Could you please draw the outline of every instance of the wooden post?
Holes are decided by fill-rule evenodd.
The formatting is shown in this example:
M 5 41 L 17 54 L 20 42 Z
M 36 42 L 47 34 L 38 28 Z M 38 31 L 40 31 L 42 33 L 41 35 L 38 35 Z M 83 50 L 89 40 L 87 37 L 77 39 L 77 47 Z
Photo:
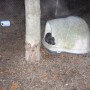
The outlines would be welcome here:
M 40 0 L 25 0 L 25 9 L 26 23 L 26 35 L 25 44 L 26 42 L 25 49 L 26 49 L 25 56 L 27 61 L 31 62 L 35 62 L 39 60 L 40 60 L 40 44 L 41 40 L 40 37 L 41 39 L 40 26 L 40 17 L 41 13 L 40 8 Z

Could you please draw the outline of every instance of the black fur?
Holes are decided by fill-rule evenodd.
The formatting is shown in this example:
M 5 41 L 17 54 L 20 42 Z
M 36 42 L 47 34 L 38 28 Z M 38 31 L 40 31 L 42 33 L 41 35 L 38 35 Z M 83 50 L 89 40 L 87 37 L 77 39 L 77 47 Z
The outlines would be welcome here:
M 55 41 L 54 37 L 51 36 L 51 33 L 47 33 L 45 37 L 45 41 L 49 44 L 51 45 L 55 45 Z

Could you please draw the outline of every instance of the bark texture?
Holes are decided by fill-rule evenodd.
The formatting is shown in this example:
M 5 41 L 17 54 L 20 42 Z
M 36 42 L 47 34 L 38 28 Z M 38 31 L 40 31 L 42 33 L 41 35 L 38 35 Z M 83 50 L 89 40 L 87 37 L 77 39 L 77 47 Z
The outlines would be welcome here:
M 26 55 L 26 60 L 29 61 L 33 61 L 40 60 L 40 43 L 41 39 L 40 41 L 41 36 L 40 33 L 41 35 L 40 30 L 40 14 L 41 16 L 40 7 L 40 0 L 25 0 L 25 7 L 26 21 L 26 42 L 25 40 L 26 44 L 26 47 L 25 45 L 26 50 L 25 57 Z

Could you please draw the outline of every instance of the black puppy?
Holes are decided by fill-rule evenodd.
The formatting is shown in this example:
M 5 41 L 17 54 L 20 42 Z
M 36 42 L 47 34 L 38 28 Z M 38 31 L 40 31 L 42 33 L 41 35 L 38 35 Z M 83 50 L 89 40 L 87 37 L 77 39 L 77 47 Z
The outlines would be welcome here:
M 52 37 L 51 33 L 47 33 L 45 37 L 45 41 L 49 44 L 51 45 L 55 45 L 55 41 L 54 37 Z

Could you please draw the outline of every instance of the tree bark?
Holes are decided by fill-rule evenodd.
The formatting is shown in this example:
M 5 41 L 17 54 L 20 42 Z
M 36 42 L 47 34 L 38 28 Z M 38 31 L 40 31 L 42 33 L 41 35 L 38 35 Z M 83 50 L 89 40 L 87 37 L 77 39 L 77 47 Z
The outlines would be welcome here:
M 40 0 L 25 0 L 25 9 L 26 23 L 26 36 L 25 43 L 26 43 L 25 47 L 26 51 L 25 54 L 26 60 L 31 62 L 35 62 L 39 60 L 40 60 L 40 43 L 41 39 L 39 38 L 41 38 L 40 27 L 40 17 L 41 13 L 40 8 Z

